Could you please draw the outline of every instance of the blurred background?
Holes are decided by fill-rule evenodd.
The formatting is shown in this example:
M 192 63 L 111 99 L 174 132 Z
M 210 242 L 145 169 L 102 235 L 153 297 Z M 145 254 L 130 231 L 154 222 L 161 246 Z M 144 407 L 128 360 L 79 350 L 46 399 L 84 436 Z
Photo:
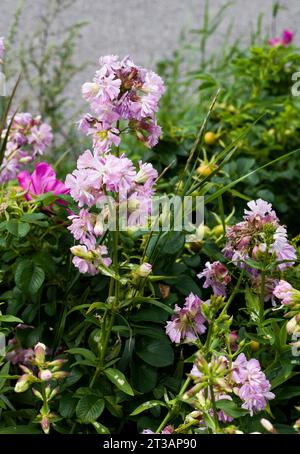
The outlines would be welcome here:
M 79 89 L 81 82 L 90 78 L 99 55 L 112 54 L 124 55 L 130 54 L 136 63 L 154 68 L 157 62 L 170 56 L 182 41 L 184 35 L 187 43 L 197 46 L 198 37 L 190 31 L 202 28 L 205 11 L 205 0 L 58 0 L 0 0 L 1 7 L 0 22 L 0 36 L 6 36 L 18 14 L 19 26 L 13 30 L 13 40 L 22 43 L 24 51 L 37 33 L 35 44 L 42 46 L 46 43 L 38 32 L 44 29 L 48 34 L 47 38 L 49 42 L 63 40 L 64 33 L 75 25 L 83 24 L 78 30 L 79 34 L 74 51 L 75 62 L 79 65 L 85 64 L 84 70 L 71 81 L 67 91 L 75 96 Z M 266 34 L 271 34 L 272 12 L 273 0 L 237 0 L 230 2 L 223 0 L 210 0 L 209 5 L 209 14 L 213 18 L 221 9 L 224 17 L 217 27 L 216 33 L 210 35 L 208 50 L 216 49 L 224 44 L 224 39 L 234 41 L 238 39 L 247 43 L 251 32 L 256 30 L 258 18 L 262 15 L 262 28 Z M 277 29 L 290 28 L 296 31 L 300 18 L 300 2 L 296 0 L 284 0 L 280 2 L 281 11 L 277 21 Z M 294 42 L 298 43 L 300 38 L 296 34 Z M 91 62 L 93 66 L 89 67 L 86 62 Z

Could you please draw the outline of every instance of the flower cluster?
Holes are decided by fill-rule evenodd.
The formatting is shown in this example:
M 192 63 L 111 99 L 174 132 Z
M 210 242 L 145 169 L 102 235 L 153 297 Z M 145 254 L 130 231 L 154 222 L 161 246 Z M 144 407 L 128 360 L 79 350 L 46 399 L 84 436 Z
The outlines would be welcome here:
M 16 114 L 12 121 L 9 131 L 8 138 L 3 161 L 0 167 L 0 183 L 4 183 L 8 181 L 16 178 L 17 174 L 25 165 L 34 161 L 37 155 L 43 155 L 47 147 L 51 145 L 53 137 L 51 128 L 47 123 L 43 123 L 40 116 L 34 117 L 28 112 Z M 6 136 L 6 130 L 4 130 L 2 135 Z M 8 121 L 8 125 L 10 124 L 11 120 L 9 117 Z
M 248 361 L 245 355 L 242 352 L 232 364 L 232 371 L 231 378 L 234 384 L 234 393 L 243 401 L 242 408 L 249 410 L 251 416 L 255 413 L 264 410 L 266 407 L 268 400 L 274 399 L 275 395 L 271 392 L 270 393 L 271 386 L 265 375 L 262 371 L 259 361 L 253 358 Z
M 226 258 L 231 260 L 235 264 L 250 271 L 252 275 L 257 276 L 258 271 L 245 263 L 249 259 L 258 262 L 263 261 L 264 263 L 273 261 L 278 269 L 281 270 L 293 265 L 296 258 L 296 252 L 294 248 L 288 241 L 286 228 L 280 224 L 276 214 L 272 208 L 271 204 L 261 199 L 247 203 L 250 210 L 245 210 L 243 221 L 227 229 L 226 235 L 227 241 L 223 252 Z
M 206 327 L 204 324 L 206 319 L 202 312 L 202 308 L 201 307 L 203 303 L 197 295 L 191 293 L 185 300 L 184 306 L 182 308 L 175 304 L 175 313 L 172 317 L 171 321 L 168 321 L 166 325 L 166 332 L 172 342 L 178 343 L 183 342 L 192 342 L 196 340 L 198 336 L 202 334 L 206 331 Z
M 275 47 L 280 46 L 280 45 L 284 47 L 288 46 L 293 40 L 294 35 L 292 31 L 288 30 L 283 30 L 282 35 L 281 37 L 275 37 L 269 40 L 268 42 L 270 46 Z
M 83 260 L 88 260 L 89 254 L 93 264 L 97 253 L 101 262 L 103 262 L 101 256 L 107 254 L 107 250 L 96 246 L 98 237 L 101 237 L 108 226 L 112 227 L 116 220 L 116 210 L 119 210 L 120 218 L 126 219 L 127 226 L 143 225 L 150 211 L 151 205 L 151 196 L 153 192 L 153 186 L 157 177 L 157 171 L 149 164 L 140 162 L 137 170 L 132 161 L 123 154 L 118 157 L 108 153 L 100 156 L 94 151 L 86 150 L 79 158 L 77 162 L 77 169 L 66 178 L 66 187 L 70 189 L 71 195 L 81 209 L 78 214 L 73 214 L 69 216 L 71 224 L 68 228 L 79 243 L 85 247 L 84 255 L 73 259 L 74 265 L 80 268 L 81 272 L 87 272 L 94 275 L 96 271 L 94 264 L 91 268 L 91 262 L 84 264 Z M 97 214 L 92 211 L 97 210 Z
M 120 61 L 117 56 L 109 55 L 99 59 L 100 68 L 96 72 L 92 82 L 83 83 L 82 90 L 83 96 L 89 103 L 92 112 L 85 115 L 79 122 L 79 129 L 93 138 L 93 148 L 100 153 L 108 152 L 113 144 L 119 147 L 120 141 L 120 122 L 125 120 L 127 125 L 146 146 L 152 147 L 156 144 L 161 133 L 161 129 L 157 124 L 155 115 L 158 109 L 158 102 L 165 89 L 162 79 L 158 75 L 139 66 L 135 65 L 131 59 L 127 57 Z
M 225 265 L 222 264 L 218 261 L 211 263 L 206 261 L 205 267 L 201 273 L 197 274 L 198 279 L 205 278 L 203 286 L 205 288 L 211 287 L 215 296 L 226 296 L 226 286 L 231 282 L 231 278 L 228 270 Z
M 232 365 L 226 356 L 213 357 L 210 363 L 207 363 L 203 357 L 198 356 L 192 369 L 190 375 L 194 382 L 194 386 L 184 394 L 184 400 L 188 402 L 198 410 L 208 408 L 211 415 L 211 393 L 213 390 L 215 400 L 233 400 L 232 394 L 238 396 L 242 403 L 241 407 L 249 412 L 251 416 L 256 413 L 265 409 L 268 401 L 276 396 L 270 391 L 271 386 L 265 375 L 262 371 L 259 361 L 253 358 L 248 361 L 244 353 L 240 353 Z M 218 419 L 222 422 L 230 422 L 232 419 L 223 411 L 218 413 Z M 210 386 L 206 397 L 205 396 L 205 389 Z
M 60 370 L 67 360 L 62 358 L 49 361 L 46 360 L 46 345 L 39 343 L 34 347 L 32 359 L 27 364 L 29 365 L 19 365 L 23 372 L 15 386 L 15 393 L 21 393 L 27 391 L 31 385 L 38 385 L 42 386 L 41 391 L 36 388 L 32 389 L 34 396 L 43 402 L 40 412 L 37 419 L 40 423 L 42 428 L 45 433 L 49 433 L 51 420 L 57 417 L 50 410 L 48 403 L 59 393 L 59 388 L 50 386 L 54 383 L 67 377 L 70 373 Z

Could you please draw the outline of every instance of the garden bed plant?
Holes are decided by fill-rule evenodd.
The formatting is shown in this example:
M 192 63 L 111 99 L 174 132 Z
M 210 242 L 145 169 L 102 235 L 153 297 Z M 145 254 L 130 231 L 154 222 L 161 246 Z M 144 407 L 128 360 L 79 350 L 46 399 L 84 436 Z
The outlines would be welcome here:
M 300 298 L 298 251 L 299 149 L 298 131 L 299 103 L 297 97 L 290 95 L 292 76 L 299 64 L 299 51 L 291 45 L 292 34 L 286 30 L 282 37 L 236 52 L 230 66 L 205 75 L 203 70 L 193 71 L 174 88 L 175 60 L 160 66 L 162 76 L 136 64 L 128 57 L 100 56 L 92 81 L 83 83 L 82 92 L 88 112 L 78 119 L 78 128 L 89 148 L 82 148 L 73 170 L 50 152 L 56 131 L 42 117 L 15 108 L 15 93 L 22 82 L 18 80 L 10 96 L 1 96 L 0 147 L 0 336 L 0 433 L 32 433 L 91 434 L 148 433 L 181 434 L 298 433 Z M 180 199 L 202 197 L 206 223 L 192 240 L 187 229 L 174 229 L 177 211 L 151 213 L 153 197 L 166 194 Z M 190 101 L 184 100 L 191 78 L 198 94 Z M 5 61 L 5 40 L 0 38 L 0 65 Z M 169 229 L 163 228 L 167 216 Z

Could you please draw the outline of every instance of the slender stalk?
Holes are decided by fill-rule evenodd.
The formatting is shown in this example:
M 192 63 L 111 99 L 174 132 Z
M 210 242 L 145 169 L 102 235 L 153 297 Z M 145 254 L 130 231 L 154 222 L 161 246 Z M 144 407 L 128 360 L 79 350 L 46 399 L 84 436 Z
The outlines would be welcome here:
M 235 297 L 238 291 L 244 275 L 244 271 L 243 269 L 240 275 L 236 285 L 227 302 L 222 310 L 220 315 L 223 315 L 228 309 L 231 303 Z
M 260 296 L 260 300 L 259 315 L 260 323 L 262 323 L 264 318 L 264 313 L 265 295 L 265 271 L 263 270 L 261 274 L 261 281 Z
M 216 402 L 214 393 L 213 386 L 211 383 L 209 386 L 211 401 L 214 417 L 215 426 L 217 430 L 219 427 L 218 416 L 218 412 L 216 406 Z
M 174 415 L 177 411 L 176 404 L 171 408 L 173 409 L 169 410 L 162 422 L 156 431 L 156 433 L 160 433 L 164 428 L 168 422 Z M 177 397 L 177 401 L 182 397 L 189 385 L 191 380 L 192 379 L 188 376 L 183 385 Z

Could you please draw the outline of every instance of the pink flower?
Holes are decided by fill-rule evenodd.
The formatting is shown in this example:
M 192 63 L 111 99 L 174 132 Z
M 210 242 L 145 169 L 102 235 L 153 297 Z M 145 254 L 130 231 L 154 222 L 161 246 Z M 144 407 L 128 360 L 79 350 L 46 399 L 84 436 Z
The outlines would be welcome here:
M 183 342 L 192 342 L 196 340 L 199 334 L 203 334 L 206 330 L 205 323 L 206 319 L 203 314 L 201 308 L 202 302 L 199 297 L 191 293 L 185 300 L 184 308 L 180 308 L 177 304 L 175 307 L 175 313 L 172 317 L 171 321 L 168 321 L 166 327 L 166 332 L 172 342 L 178 343 Z
M 293 40 L 294 34 L 292 31 L 288 30 L 283 30 L 281 38 L 277 37 L 275 37 L 269 40 L 268 42 L 270 46 L 275 47 L 281 45 L 285 47 L 289 45 Z
M 28 138 L 28 142 L 33 145 L 34 152 L 42 155 L 47 147 L 50 145 L 53 139 L 52 129 L 51 128 L 48 124 L 44 123 L 39 126 L 34 126 L 32 127 L 30 136 Z
M 284 280 L 280 280 L 279 282 L 273 291 L 273 295 L 280 300 L 282 304 L 290 304 L 293 300 L 294 290 L 292 286 L 288 282 Z
M 95 275 L 99 273 L 99 265 L 103 264 L 108 267 L 112 264 L 111 258 L 107 257 L 108 252 L 106 246 L 100 245 L 95 248 L 90 250 L 85 246 L 76 246 L 71 249 L 71 253 L 76 254 L 73 258 L 73 264 L 79 269 L 80 273 L 86 273 L 91 275 Z
M 69 192 L 68 188 L 61 181 L 56 178 L 56 174 L 50 165 L 45 162 L 40 163 L 35 165 L 35 169 L 31 175 L 28 171 L 23 171 L 18 174 L 18 179 L 19 183 L 23 189 L 28 192 L 25 194 L 26 200 L 32 200 L 33 196 L 37 196 L 49 192 L 53 192 L 55 195 L 68 194 Z
M 200 279 L 205 277 L 205 281 L 203 285 L 204 288 L 212 287 L 215 296 L 226 296 L 226 286 L 231 282 L 231 278 L 229 274 L 228 269 L 222 264 L 218 260 L 212 263 L 206 262 L 204 270 L 196 276 Z
M 275 395 L 271 392 L 270 393 L 271 386 L 265 375 L 261 370 L 260 364 L 258 360 L 254 359 L 247 360 L 244 354 L 242 352 L 232 364 L 232 379 L 236 384 L 235 393 L 244 401 L 242 408 L 249 410 L 251 417 L 255 412 L 264 410 L 269 399 L 274 399 Z
M 96 241 L 94 227 L 96 220 L 96 216 L 89 213 L 89 211 L 84 209 L 80 209 L 79 215 L 72 215 L 68 217 L 72 222 L 68 228 L 76 240 L 80 241 L 80 244 L 86 245 L 89 249 L 93 249 L 96 245 Z

